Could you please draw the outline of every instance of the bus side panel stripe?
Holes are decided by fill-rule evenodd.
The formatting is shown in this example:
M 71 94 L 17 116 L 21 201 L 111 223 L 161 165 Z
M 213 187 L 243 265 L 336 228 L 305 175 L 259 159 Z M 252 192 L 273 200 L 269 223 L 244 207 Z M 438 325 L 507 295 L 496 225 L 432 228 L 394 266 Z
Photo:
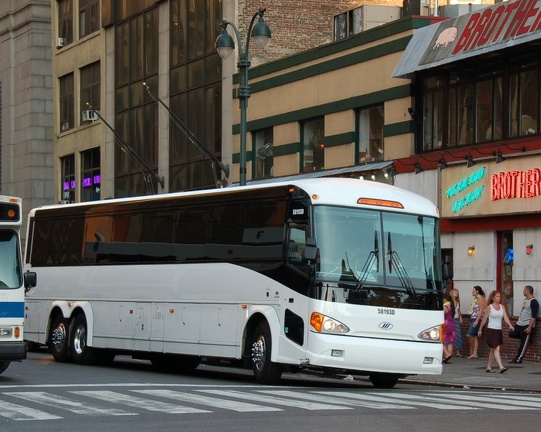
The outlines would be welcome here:
M 24 302 L 0 302 L 0 318 L 24 318 Z

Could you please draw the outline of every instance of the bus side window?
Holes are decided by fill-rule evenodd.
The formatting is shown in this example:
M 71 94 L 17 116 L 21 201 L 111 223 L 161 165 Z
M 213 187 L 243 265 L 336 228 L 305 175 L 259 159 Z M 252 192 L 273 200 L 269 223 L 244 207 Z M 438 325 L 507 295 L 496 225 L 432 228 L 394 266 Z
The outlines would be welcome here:
M 290 225 L 289 230 L 288 253 L 288 263 L 292 265 L 297 266 L 302 265 L 303 261 L 303 256 L 306 243 L 306 226 L 298 225 Z

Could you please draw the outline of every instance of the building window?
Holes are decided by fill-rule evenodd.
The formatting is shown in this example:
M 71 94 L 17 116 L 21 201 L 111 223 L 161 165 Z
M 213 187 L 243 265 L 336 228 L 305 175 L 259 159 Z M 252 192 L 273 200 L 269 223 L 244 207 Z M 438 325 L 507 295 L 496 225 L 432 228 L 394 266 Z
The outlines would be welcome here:
M 73 42 L 73 0 L 58 0 L 58 38 L 63 39 L 62 46 L 69 44 Z
M 98 147 L 93 149 L 88 150 L 81 153 L 82 170 L 81 175 L 81 201 L 95 201 L 100 199 L 101 181 L 100 158 L 100 148 Z
M 302 123 L 302 135 L 303 149 L 302 172 L 310 172 L 324 169 L 324 152 L 325 148 L 324 139 L 324 118 L 319 118 Z
M 59 79 L 60 101 L 60 132 L 64 132 L 74 127 L 74 82 L 73 73 L 64 76 Z
M 423 146 L 424 150 L 433 150 L 442 146 L 443 120 L 443 90 L 442 88 L 444 80 L 439 77 L 435 77 L 427 79 L 423 82 L 423 103 L 426 108 L 423 112 Z
M 422 84 L 422 93 L 421 102 L 415 111 L 424 113 L 416 120 L 422 122 L 422 144 L 417 145 L 417 150 L 426 151 L 512 139 L 523 136 L 539 134 L 541 98 L 541 64 L 538 59 L 540 53 L 532 53 L 525 57 L 515 58 L 506 63 L 500 61 L 489 64 L 485 62 L 477 67 L 453 71 L 436 76 L 426 76 L 419 80 Z
M 255 170 L 254 177 L 257 178 L 273 177 L 273 128 L 267 128 L 262 130 L 256 131 L 253 134 L 253 145 L 255 157 Z
M 383 148 L 384 106 L 380 105 L 360 110 L 358 114 L 357 128 L 358 134 L 358 158 L 357 163 L 376 161 L 383 160 L 384 155 Z
M 133 196 L 156 193 L 158 184 L 150 170 L 156 172 L 158 165 L 158 105 L 145 95 L 143 81 L 156 93 L 158 88 L 159 40 L 159 14 L 156 6 L 141 14 L 133 16 L 117 25 L 115 29 L 115 128 L 118 133 L 129 145 L 135 154 L 130 151 L 126 152 L 121 145 L 115 147 L 115 197 Z
M 60 159 L 61 165 L 61 197 L 62 201 L 67 203 L 71 203 L 75 202 L 75 190 L 76 186 L 75 173 L 75 155 L 70 155 L 64 157 Z
M 81 90 L 80 99 L 82 106 L 81 108 L 82 112 L 88 110 L 87 102 L 94 110 L 100 110 L 100 61 L 80 69 L 80 86 Z M 82 121 L 86 121 L 88 118 L 83 117 Z
M 539 131 L 538 123 L 539 117 L 539 75 L 540 73 L 538 64 L 521 65 L 520 70 L 513 70 L 510 79 L 509 99 L 510 103 L 510 136 L 514 137 L 535 134 Z
M 211 0 L 204 2 L 188 2 L 181 0 L 170 0 L 170 108 L 186 127 L 187 131 L 180 130 L 172 121 L 170 127 L 170 167 L 169 190 L 174 191 L 199 189 L 211 187 L 216 185 L 215 169 L 209 160 L 190 137 L 190 133 L 219 159 L 221 155 L 221 117 L 222 87 L 221 83 L 222 61 L 215 49 L 215 41 L 221 32 L 220 25 L 223 18 L 222 0 Z
M 79 0 L 79 37 L 83 37 L 99 30 L 100 26 L 100 19 L 99 0 Z

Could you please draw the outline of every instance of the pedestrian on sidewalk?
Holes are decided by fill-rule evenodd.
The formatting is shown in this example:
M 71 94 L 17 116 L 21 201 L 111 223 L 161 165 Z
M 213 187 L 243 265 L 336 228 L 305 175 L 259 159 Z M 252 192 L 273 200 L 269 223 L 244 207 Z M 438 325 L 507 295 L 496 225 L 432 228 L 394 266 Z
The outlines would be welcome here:
M 460 297 L 459 290 L 455 288 L 451 290 L 451 299 L 453 300 L 454 314 L 455 336 L 455 341 L 453 345 L 454 350 L 456 350 L 455 355 L 460 358 L 463 356 L 460 351 L 463 347 L 462 339 L 461 326 L 463 321 L 461 312 L 460 307 Z
M 472 293 L 473 298 L 469 309 L 470 319 L 470 323 L 467 335 L 470 352 L 468 359 L 478 359 L 478 333 L 479 327 L 485 307 L 485 295 L 483 290 L 479 285 L 473 286 Z
M 534 290 L 532 286 L 526 285 L 523 291 L 525 298 L 523 302 L 523 306 L 516 324 L 514 330 L 509 332 L 509 337 L 519 339 L 521 342 L 517 354 L 510 362 L 516 364 L 522 363 L 524 357 L 532 334 L 535 327 L 536 319 L 539 309 L 539 304 L 533 295 Z
M 453 301 L 450 294 L 446 294 L 444 298 L 444 320 L 445 336 L 443 344 L 443 354 L 444 356 L 443 363 L 447 364 L 451 363 L 453 352 L 453 343 L 455 342 L 456 336 L 455 332 L 454 315 L 455 313 L 453 305 Z
M 478 333 L 480 337 L 484 326 L 488 319 L 486 334 L 487 343 L 490 348 L 486 371 L 488 373 L 492 373 L 496 372 L 492 368 L 493 361 L 495 360 L 499 367 L 501 373 L 505 373 L 508 369 L 502 363 L 500 353 L 500 347 L 503 343 L 502 319 L 513 331 L 514 328 L 510 321 L 505 308 L 501 303 L 502 296 L 499 291 L 494 290 L 490 293 L 487 304 Z

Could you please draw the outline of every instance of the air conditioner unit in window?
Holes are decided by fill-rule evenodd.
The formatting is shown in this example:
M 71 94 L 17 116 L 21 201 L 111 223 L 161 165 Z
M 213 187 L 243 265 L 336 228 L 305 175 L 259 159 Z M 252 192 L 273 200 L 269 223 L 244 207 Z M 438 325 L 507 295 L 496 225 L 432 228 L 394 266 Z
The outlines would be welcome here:
M 85 122 L 89 122 L 93 121 L 98 120 L 98 116 L 96 114 L 93 110 L 83 110 L 82 113 L 82 121 Z
M 59 48 L 64 47 L 66 43 L 66 39 L 64 38 L 57 38 L 57 42 L 56 47 Z

